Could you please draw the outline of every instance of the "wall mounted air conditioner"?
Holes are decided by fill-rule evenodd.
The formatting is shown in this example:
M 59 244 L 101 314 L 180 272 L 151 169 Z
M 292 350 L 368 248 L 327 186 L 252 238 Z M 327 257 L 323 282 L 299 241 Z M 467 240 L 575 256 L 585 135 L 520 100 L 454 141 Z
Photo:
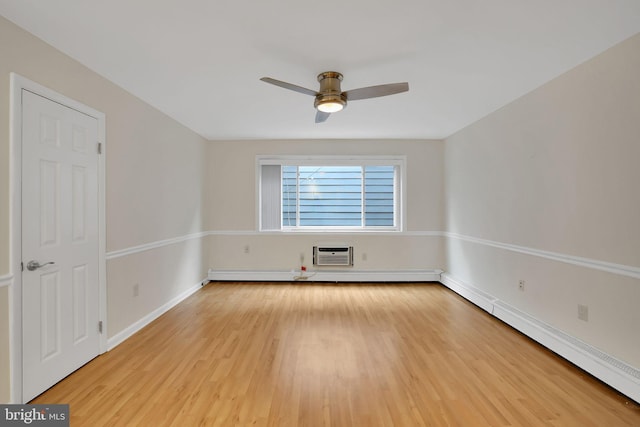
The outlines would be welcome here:
M 313 264 L 319 266 L 353 266 L 353 246 L 313 246 Z

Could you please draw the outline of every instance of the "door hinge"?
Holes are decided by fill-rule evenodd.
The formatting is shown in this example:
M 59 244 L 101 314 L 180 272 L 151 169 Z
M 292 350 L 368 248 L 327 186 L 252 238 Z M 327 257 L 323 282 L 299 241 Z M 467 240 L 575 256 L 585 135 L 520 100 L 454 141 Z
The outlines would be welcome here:
M 98 154 L 102 154 L 102 144 L 103 143 L 99 142 L 97 144 L 97 150 Z
M 104 322 L 100 321 L 98 323 L 98 331 L 101 335 L 103 331 L 103 323 Z
M 21 262 L 21 271 L 24 271 L 24 264 L 25 263 Z

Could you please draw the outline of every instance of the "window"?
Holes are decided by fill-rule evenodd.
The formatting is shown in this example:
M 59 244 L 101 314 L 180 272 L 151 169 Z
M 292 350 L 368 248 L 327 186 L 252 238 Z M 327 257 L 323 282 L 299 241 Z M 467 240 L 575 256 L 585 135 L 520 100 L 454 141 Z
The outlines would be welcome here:
M 260 197 L 261 201 L 260 230 L 282 230 L 287 231 L 320 229 L 349 230 L 400 230 L 400 206 L 401 170 L 404 160 L 399 158 L 304 158 L 259 159 L 260 173 Z

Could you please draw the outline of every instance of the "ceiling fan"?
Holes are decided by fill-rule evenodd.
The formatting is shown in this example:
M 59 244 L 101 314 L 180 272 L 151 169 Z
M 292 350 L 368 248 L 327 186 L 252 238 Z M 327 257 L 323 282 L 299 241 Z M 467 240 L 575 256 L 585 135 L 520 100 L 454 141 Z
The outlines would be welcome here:
M 330 114 L 336 112 L 340 111 L 346 106 L 348 101 L 365 99 L 386 96 L 408 91 L 409 87 L 407 82 L 387 84 L 366 87 L 345 91 L 341 91 L 340 82 L 344 79 L 341 73 L 333 71 L 328 71 L 319 74 L 317 78 L 320 84 L 320 90 L 316 91 L 268 77 L 262 77 L 260 80 L 280 87 L 316 97 L 313 106 L 318 110 L 314 122 L 319 123 L 326 121 Z

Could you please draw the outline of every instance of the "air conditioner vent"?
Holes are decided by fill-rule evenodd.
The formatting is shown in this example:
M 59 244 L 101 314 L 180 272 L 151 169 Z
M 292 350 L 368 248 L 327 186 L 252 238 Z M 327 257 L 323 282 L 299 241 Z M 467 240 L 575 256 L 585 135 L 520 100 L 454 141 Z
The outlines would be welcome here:
M 353 266 L 353 246 L 313 246 L 313 264 L 319 266 Z

